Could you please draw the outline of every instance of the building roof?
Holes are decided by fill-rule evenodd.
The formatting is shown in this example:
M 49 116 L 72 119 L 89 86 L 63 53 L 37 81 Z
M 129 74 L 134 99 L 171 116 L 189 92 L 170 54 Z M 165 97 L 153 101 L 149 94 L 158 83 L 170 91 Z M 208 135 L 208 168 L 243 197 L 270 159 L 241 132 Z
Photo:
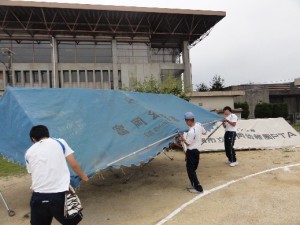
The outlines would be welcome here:
M 54 36 L 59 40 L 83 40 L 108 41 L 115 38 L 120 41 L 143 42 L 150 42 L 151 46 L 160 48 L 164 47 L 181 48 L 182 41 L 188 41 L 190 45 L 194 45 L 208 34 L 213 27 L 227 14 L 222 11 L 210 11 L 198 10 L 176 9 L 154 8 L 119 6 L 76 4 L 40 2 L 18 1 L 7 1 L 5 0 L 0 2 L 0 39 L 13 39 L 17 40 L 32 39 L 37 39 L 42 40 Z
M 245 92 L 243 91 L 209 91 L 207 92 L 193 92 L 191 97 L 228 97 L 233 96 L 231 97 L 238 96 L 244 96 L 245 94 Z

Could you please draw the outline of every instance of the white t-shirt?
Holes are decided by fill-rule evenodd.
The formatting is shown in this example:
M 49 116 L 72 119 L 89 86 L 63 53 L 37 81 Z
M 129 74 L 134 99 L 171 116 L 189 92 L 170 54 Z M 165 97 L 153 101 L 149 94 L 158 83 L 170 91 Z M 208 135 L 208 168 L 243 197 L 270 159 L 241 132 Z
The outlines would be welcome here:
M 201 123 L 196 122 L 194 126 L 189 128 L 189 129 L 187 133 L 186 139 L 187 145 L 188 143 L 187 149 L 191 150 L 193 149 L 197 149 L 200 151 L 201 146 L 202 142 L 202 134 L 206 133 L 206 131 L 202 125 L 201 124 Z
M 232 131 L 236 132 L 237 130 L 237 125 L 233 126 L 231 125 L 227 122 L 226 121 L 225 126 L 226 124 L 225 131 Z M 226 117 L 227 120 L 231 122 L 236 122 L 238 121 L 238 117 L 234 114 L 231 113 L 231 114 Z
M 70 174 L 65 157 L 66 157 L 74 152 L 69 146 L 64 139 L 57 139 L 65 146 L 65 154 L 62 147 L 58 141 L 52 138 L 48 138 L 35 143 L 27 150 L 25 154 L 26 166 L 28 171 L 32 176 L 32 184 L 31 188 L 34 192 L 45 193 L 55 193 L 67 191 L 69 187 L 70 181 Z

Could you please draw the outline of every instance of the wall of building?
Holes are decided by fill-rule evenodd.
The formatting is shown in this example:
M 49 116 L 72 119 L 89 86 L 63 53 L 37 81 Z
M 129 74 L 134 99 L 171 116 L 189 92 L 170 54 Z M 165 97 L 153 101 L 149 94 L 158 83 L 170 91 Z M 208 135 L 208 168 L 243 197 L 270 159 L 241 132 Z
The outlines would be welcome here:
M 249 119 L 254 118 L 255 118 L 255 113 L 254 115 L 255 110 L 255 106 L 259 103 L 266 102 L 264 103 L 269 103 L 269 90 L 266 88 L 256 88 L 252 86 L 250 87 L 242 87 L 244 88 L 238 87 L 233 87 L 232 90 L 243 90 L 245 91 L 245 95 L 243 96 L 238 96 L 234 97 L 234 102 L 244 102 L 246 101 L 249 105 Z
M 19 42 L 8 40 L 0 40 L 0 47 L 8 49 L 14 53 L 10 59 L 9 54 L 0 54 L 0 61 L 1 59 L 0 70 L 3 75 L 0 74 L 0 90 L 4 89 L 6 85 L 10 85 L 20 87 L 63 87 L 67 88 L 72 87 L 110 89 L 118 89 L 130 86 L 131 77 L 142 81 L 147 77 L 153 76 L 156 80 L 163 80 L 165 75 L 172 74 L 179 77 L 187 67 L 180 63 L 180 53 L 178 49 L 162 48 L 158 49 L 154 48 L 148 43 L 125 43 L 113 41 L 111 42 L 85 42 L 63 41 L 59 42 L 53 39 L 48 41 L 23 41 Z M 6 75 L 8 65 L 11 59 L 11 77 Z M 185 49 L 186 55 L 189 49 Z
M 192 97 L 190 101 L 192 103 L 198 106 L 200 106 L 208 110 L 223 109 L 223 107 L 228 106 L 229 106 L 232 108 L 234 108 L 234 101 L 232 96 L 213 96 L 211 97 Z
M 113 63 L 100 63 L 96 64 L 86 63 L 58 63 L 57 66 L 59 80 L 58 87 L 67 88 L 88 88 L 109 89 L 113 89 Z M 42 63 L 14 63 L 12 67 L 12 78 L 11 78 L 13 86 L 20 87 L 53 87 L 52 64 Z M 152 76 L 158 80 L 162 80 L 162 71 L 166 70 L 171 71 L 183 71 L 184 68 L 182 64 L 168 63 L 148 63 L 146 64 L 117 64 L 118 78 L 118 88 L 130 87 L 130 82 L 132 78 L 142 82 L 145 78 Z M 8 83 L 6 76 L 1 74 L 5 74 L 5 67 L 0 64 L 0 71 L 1 71 L 0 78 L 4 78 L 0 82 L 0 90 L 4 90 L 4 83 Z

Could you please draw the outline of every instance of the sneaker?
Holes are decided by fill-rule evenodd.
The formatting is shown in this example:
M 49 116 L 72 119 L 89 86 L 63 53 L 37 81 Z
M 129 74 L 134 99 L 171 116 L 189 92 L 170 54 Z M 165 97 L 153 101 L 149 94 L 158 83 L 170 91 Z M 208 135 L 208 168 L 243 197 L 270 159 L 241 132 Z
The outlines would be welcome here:
M 191 193 L 203 193 L 203 189 L 202 191 L 199 191 L 193 188 L 191 188 L 187 190 Z
M 224 163 L 229 164 L 231 163 L 231 162 L 229 160 Z
M 237 160 L 236 162 L 233 162 L 229 164 L 229 166 L 234 167 L 238 165 L 238 164 Z

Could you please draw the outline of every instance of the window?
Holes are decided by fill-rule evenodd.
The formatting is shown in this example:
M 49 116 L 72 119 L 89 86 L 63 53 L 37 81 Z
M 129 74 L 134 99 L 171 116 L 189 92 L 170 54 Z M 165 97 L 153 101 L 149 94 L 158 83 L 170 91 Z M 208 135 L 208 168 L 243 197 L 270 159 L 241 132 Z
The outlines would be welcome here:
M 93 71 L 92 70 L 88 70 L 87 72 L 87 76 L 88 82 L 93 82 Z
M 85 76 L 85 70 L 80 70 L 79 73 L 79 78 L 80 82 L 85 82 L 86 81 Z
M 28 71 L 23 71 L 24 77 L 24 82 L 26 83 L 30 83 L 30 72 Z
M 34 63 L 50 63 L 52 62 L 51 57 L 52 52 L 52 48 L 50 44 L 50 41 L 34 41 L 33 43 L 33 47 Z
M 15 71 L 15 82 L 17 83 L 21 83 L 21 71 Z
M 33 83 L 39 83 L 39 78 L 38 71 L 32 71 Z
M 75 63 L 76 51 L 75 46 L 75 42 L 60 42 L 58 45 L 58 61 L 61 63 Z
M 100 70 L 96 70 L 95 73 L 95 82 L 101 82 L 101 71 Z
M 69 82 L 70 81 L 69 76 L 69 71 L 68 70 L 64 70 L 63 73 L 63 78 L 64 82 Z
M 48 81 L 47 76 L 47 71 L 41 71 L 41 75 L 42 83 L 47 83 L 47 79 Z
M 76 70 L 72 70 L 71 73 L 71 81 L 73 82 L 77 82 L 78 81 L 77 76 L 77 71 Z
M 103 70 L 103 81 L 105 82 L 109 82 L 109 75 L 108 70 Z

